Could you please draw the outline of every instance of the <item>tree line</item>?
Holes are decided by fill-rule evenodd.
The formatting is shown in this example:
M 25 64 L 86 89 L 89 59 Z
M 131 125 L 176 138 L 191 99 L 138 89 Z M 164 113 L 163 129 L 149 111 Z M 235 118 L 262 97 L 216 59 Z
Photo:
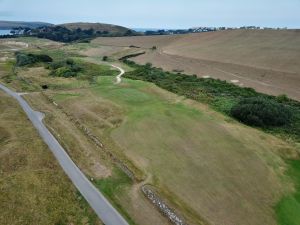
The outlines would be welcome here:
M 67 43 L 77 41 L 84 42 L 88 42 L 92 39 L 98 37 L 102 37 L 125 36 L 130 36 L 137 35 L 137 33 L 133 31 L 128 29 L 125 33 L 120 32 L 114 33 L 108 30 L 97 31 L 92 28 L 88 29 L 84 29 L 78 28 L 74 30 L 67 29 L 66 27 L 60 26 L 43 26 L 45 27 L 33 28 L 21 28 L 23 27 L 13 29 L 11 35 L 6 35 L 0 36 L 2 38 L 11 38 L 23 36 L 28 37 L 28 36 L 42 38 L 60 42 L 64 42 Z

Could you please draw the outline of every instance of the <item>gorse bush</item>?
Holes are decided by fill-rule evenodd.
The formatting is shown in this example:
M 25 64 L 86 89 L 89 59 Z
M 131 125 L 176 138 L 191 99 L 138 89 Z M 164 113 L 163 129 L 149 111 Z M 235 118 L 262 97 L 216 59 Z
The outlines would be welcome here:
M 199 78 L 195 75 L 190 76 L 182 73 L 173 73 L 164 71 L 159 68 L 155 68 L 150 64 L 142 65 L 138 65 L 132 61 L 128 60 L 127 56 L 123 62 L 135 69 L 127 73 L 123 76 L 132 79 L 136 79 L 154 83 L 158 86 L 169 91 L 186 97 L 194 100 L 208 104 L 218 111 L 249 125 L 261 127 L 267 131 L 280 134 L 300 141 L 300 102 L 290 99 L 286 95 L 281 95 L 277 97 L 256 92 L 254 89 L 241 87 L 218 79 L 207 79 Z
M 72 59 L 67 59 L 65 60 L 54 62 L 48 65 L 47 68 L 51 70 L 50 75 L 50 76 L 63 77 L 67 78 L 71 77 L 75 77 L 79 75 L 79 73 L 83 71 L 83 68 L 79 65 Z
M 79 78 L 77 79 L 87 80 L 92 83 L 95 83 L 96 79 L 96 77 L 101 76 L 108 76 L 117 75 L 119 71 L 111 70 L 110 66 L 99 65 L 81 60 L 79 59 L 75 59 L 67 58 L 69 59 L 55 61 L 47 65 L 46 68 L 50 70 L 50 76 L 61 77 L 67 78 L 74 77 Z
M 31 65 L 39 62 L 48 63 L 53 61 L 53 59 L 49 56 L 44 54 L 40 54 L 24 53 L 17 52 L 16 55 L 16 65 L 22 67 L 22 66 Z
M 285 106 L 272 100 L 260 97 L 254 97 L 248 98 L 242 100 L 236 105 L 231 109 L 231 115 L 240 121 L 253 126 L 267 127 L 268 126 L 279 126 L 288 125 L 291 121 L 292 114 L 290 110 Z

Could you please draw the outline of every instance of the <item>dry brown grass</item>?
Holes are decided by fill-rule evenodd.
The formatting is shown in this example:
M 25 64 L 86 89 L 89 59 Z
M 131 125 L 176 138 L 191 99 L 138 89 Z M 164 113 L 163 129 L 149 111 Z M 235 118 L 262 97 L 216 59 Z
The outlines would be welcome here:
M 100 224 L 98 218 L 83 200 L 62 170 L 47 147 L 39 137 L 37 133 L 15 100 L 0 92 L 0 191 L 0 224 L 22 225 L 27 224 L 37 224 L 50 225 L 63 223 L 66 224 Z
M 33 93 L 24 97 L 29 101 L 29 103 L 36 109 L 45 113 L 46 115 L 45 121 L 50 130 L 58 139 L 79 167 L 90 177 L 98 179 L 108 177 L 111 173 L 109 164 L 103 164 L 103 154 L 84 136 L 83 132 L 78 129 L 75 124 L 46 97 L 39 93 Z

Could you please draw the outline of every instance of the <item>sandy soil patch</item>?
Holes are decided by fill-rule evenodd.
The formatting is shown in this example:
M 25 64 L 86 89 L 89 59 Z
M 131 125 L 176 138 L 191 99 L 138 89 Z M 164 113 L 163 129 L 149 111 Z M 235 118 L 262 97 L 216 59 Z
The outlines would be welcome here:
M 0 57 L 0 62 L 4 62 L 8 60 L 10 58 L 8 57 Z
M 14 41 L 7 41 L 2 44 L 5 44 L 11 46 L 17 46 L 21 48 L 28 48 L 29 46 L 29 44 L 24 42 Z

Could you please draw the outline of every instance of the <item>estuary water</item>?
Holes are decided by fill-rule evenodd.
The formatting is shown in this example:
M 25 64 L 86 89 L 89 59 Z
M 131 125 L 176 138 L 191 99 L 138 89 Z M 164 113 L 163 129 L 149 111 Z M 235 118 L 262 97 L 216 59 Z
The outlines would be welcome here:
M 0 35 L 10 35 L 10 31 L 12 30 L 0 30 Z

